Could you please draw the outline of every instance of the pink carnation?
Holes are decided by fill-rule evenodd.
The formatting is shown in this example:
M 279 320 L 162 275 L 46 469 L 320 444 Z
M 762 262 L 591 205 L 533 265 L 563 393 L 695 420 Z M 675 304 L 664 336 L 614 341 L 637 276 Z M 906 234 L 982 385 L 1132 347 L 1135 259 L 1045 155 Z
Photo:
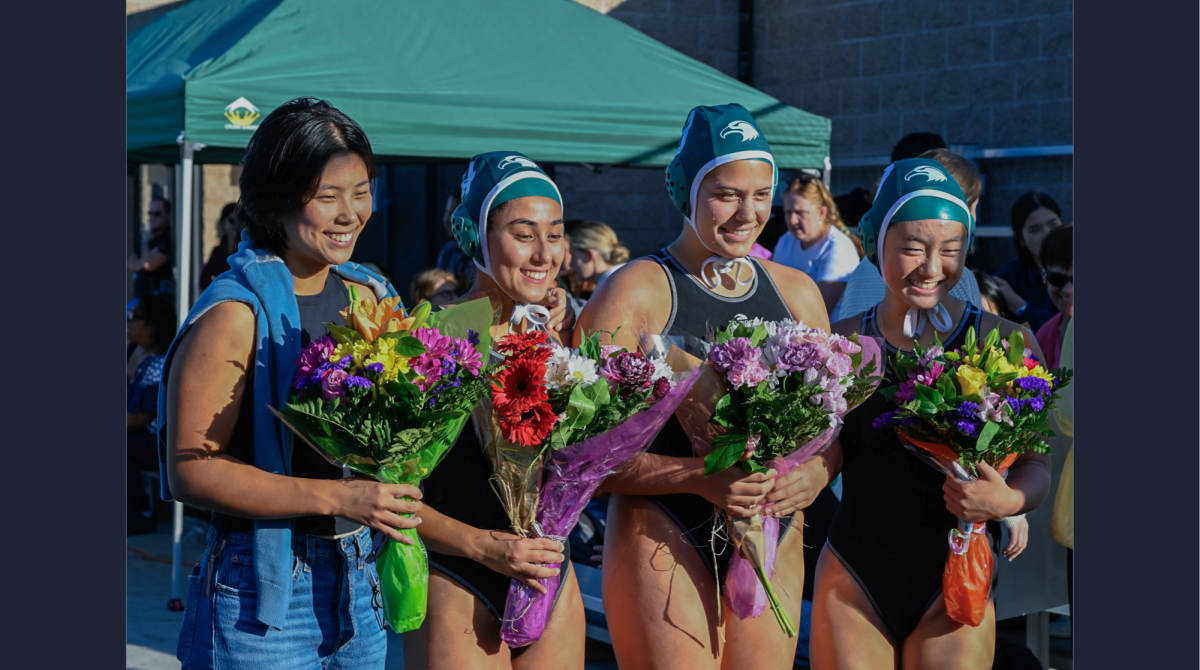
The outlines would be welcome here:
M 726 374 L 726 380 L 736 388 L 740 388 L 743 386 L 755 386 L 767 378 L 769 371 L 759 361 L 755 360 L 748 363 L 738 365 L 731 369 Z
M 835 375 L 840 378 L 850 375 L 853 370 L 852 362 L 850 357 L 844 353 L 834 353 L 826 362 L 826 367 Z
M 852 355 L 861 351 L 861 346 L 848 339 L 841 339 L 837 345 L 839 350 L 845 354 Z

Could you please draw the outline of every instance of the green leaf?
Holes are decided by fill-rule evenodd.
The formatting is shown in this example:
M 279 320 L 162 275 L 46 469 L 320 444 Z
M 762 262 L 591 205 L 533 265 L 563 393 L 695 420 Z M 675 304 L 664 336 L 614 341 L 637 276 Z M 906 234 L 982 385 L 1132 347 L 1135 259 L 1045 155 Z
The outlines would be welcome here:
M 988 384 L 992 387 L 1001 386 L 1013 381 L 1018 378 L 1018 373 L 1012 372 L 1014 373 L 1006 373 L 1000 374 L 989 380 Z
M 705 458 L 705 477 L 723 471 L 733 465 L 745 451 L 749 437 L 749 433 L 743 430 L 735 430 L 716 437 L 713 441 L 712 450 Z
M 997 328 L 993 328 L 989 333 L 982 348 L 986 349 L 990 349 L 998 345 L 999 337 L 999 332 Z
M 579 348 L 582 355 L 599 363 L 602 362 L 601 346 L 599 342 L 601 331 L 595 331 L 588 334 L 583 337 Z
M 769 468 L 758 462 L 756 459 L 752 458 L 741 463 L 741 464 L 746 471 L 752 474 L 757 473 L 765 473 L 769 471 Z
M 750 336 L 751 344 L 754 346 L 759 346 L 763 340 L 765 340 L 768 336 L 768 332 L 764 325 L 760 324 L 752 331 Z
M 992 440 L 1000 430 L 1000 424 L 990 421 L 985 424 L 978 437 L 976 443 L 976 450 L 981 452 L 986 451 Z
M 350 343 L 362 339 L 356 331 L 350 328 L 330 323 L 326 324 L 330 334 L 338 342 L 342 344 Z
M 720 398 L 714 408 L 714 412 L 712 418 L 713 423 L 723 427 L 730 427 L 736 424 L 738 409 L 732 402 L 732 394 L 726 394 Z
M 898 392 L 899 388 L 895 386 L 890 387 L 882 388 L 877 391 L 882 394 L 887 400 L 894 402 L 897 391 Z
M 398 355 L 408 358 L 412 358 L 420 355 L 426 353 L 426 348 L 417 338 L 410 336 L 404 336 L 397 339 L 395 350 Z
M 1014 329 L 1008 339 L 1010 347 L 1008 353 L 1008 362 L 1014 366 L 1023 366 L 1025 345 L 1023 335 L 1020 329 Z
M 733 339 L 733 335 L 728 331 L 722 331 L 717 334 L 716 341 L 717 344 L 724 344 Z
M 962 356 L 955 352 L 946 352 L 943 357 L 949 362 L 956 362 L 961 360 Z
M 943 402 L 943 396 L 936 390 L 923 384 L 915 384 L 915 395 L 916 399 L 936 405 Z
M 947 403 L 952 402 L 957 396 L 957 392 L 952 375 L 948 374 L 944 374 L 937 380 L 937 390 L 943 397 Z

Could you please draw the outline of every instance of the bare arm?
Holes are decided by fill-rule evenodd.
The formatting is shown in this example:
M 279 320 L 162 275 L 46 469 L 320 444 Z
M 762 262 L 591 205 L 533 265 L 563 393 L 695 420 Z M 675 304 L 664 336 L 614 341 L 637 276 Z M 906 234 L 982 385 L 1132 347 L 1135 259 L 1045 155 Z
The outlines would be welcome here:
M 803 272 L 769 261 L 762 261 L 795 319 L 802 322 L 807 326 L 828 331 L 830 327 L 828 310 L 821 290 L 816 282 Z M 841 289 L 843 292 L 846 284 L 841 284 Z
M 226 514 L 250 519 L 272 519 L 314 514 L 339 516 L 376 528 L 400 542 L 412 542 L 394 529 L 416 527 L 420 518 L 401 518 L 400 514 L 419 512 L 421 492 L 416 487 L 359 480 L 314 480 L 267 473 L 226 453 L 246 389 L 246 371 L 254 360 L 255 317 L 247 305 L 230 302 L 215 306 L 196 323 L 178 346 L 168 379 L 166 437 L 167 476 L 176 500 Z M 400 500 L 406 495 L 415 501 Z
M 565 561 L 564 545 L 547 538 L 522 538 L 505 531 L 476 529 L 426 506 L 422 511 L 423 522 L 419 531 L 421 538 L 430 550 L 438 553 L 466 558 L 482 564 L 494 571 L 522 581 L 540 593 L 547 594 L 546 588 L 538 582 L 536 578 L 548 578 L 559 574 L 560 568 L 547 566 Z

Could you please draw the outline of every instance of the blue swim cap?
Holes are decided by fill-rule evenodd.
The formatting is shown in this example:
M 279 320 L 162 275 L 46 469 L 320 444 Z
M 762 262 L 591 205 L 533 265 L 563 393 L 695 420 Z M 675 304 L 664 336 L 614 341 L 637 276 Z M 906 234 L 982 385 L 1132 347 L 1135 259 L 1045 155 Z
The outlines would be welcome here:
M 491 276 L 489 255 L 487 245 L 487 214 L 504 203 L 520 197 L 537 196 L 550 198 L 562 205 L 562 198 L 555 184 L 532 160 L 520 153 L 509 151 L 498 151 L 476 155 L 472 159 L 462 181 L 462 201 L 452 214 L 452 230 L 459 247 L 473 260 L 479 269 Z

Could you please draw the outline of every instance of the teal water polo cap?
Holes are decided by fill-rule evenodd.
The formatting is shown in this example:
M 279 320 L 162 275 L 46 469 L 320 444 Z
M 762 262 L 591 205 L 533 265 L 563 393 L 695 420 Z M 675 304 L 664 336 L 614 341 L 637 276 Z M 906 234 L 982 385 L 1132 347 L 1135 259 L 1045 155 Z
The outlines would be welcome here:
M 750 113 L 740 104 L 730 103 L 717 106 L 698 106 L 692 109 L 683 128 L 681 139 L 675 156 L 666 169 L 666 184 L 669 195 L 688 223 L 695 230 L 694 214 L 699 186 L 707 174 L 718 166 L 738 160 L 762 160 L 772 166 L 772 199 L 778 182 L 778 172 L 768 144 Z M 729 259 L 720 255 L 701 240 L 702 245 L 715 255 L 706 262 L 704 267 L 715 266 L 717 275 L 731 273 L 739 284 L 751 284 L 755 273 L 754 266 L 743 258 Z M 737 264 L 743 264 L 750 268 L 751 278 L 743 282 L 737 279 Z M 719 276 L 710 279 L 702 268 L 702 278 L 713 288 L 721 282 Z
M 550 198 L 562 205 L 562 198 L 555 184 L 532 160 L 520 153 L 509 151 L 498 151 L 480 154 L 473 157 L 463 178 L 461 187 L 462 201 L 452 214 L 452 230 L 459 247 L 472 259 L 480 270 L 492 277 L 487 241 L 487 214 L 501 205 L 516 198 L 535 196 Z
M 975 223 L 960 185 L 940 163 L 931 159 L 913 158 L 895 162 L 887 167 L 881 179 L 872 207 L 860 221 L 859 232 L 866 256 L 877 267 L 881 267 L 881 252 L 888 227 L 896 223 L 932 219 L 956 221 L 966 226 L 968 233 L 965 248 L 969 248 L 974 233 Z

